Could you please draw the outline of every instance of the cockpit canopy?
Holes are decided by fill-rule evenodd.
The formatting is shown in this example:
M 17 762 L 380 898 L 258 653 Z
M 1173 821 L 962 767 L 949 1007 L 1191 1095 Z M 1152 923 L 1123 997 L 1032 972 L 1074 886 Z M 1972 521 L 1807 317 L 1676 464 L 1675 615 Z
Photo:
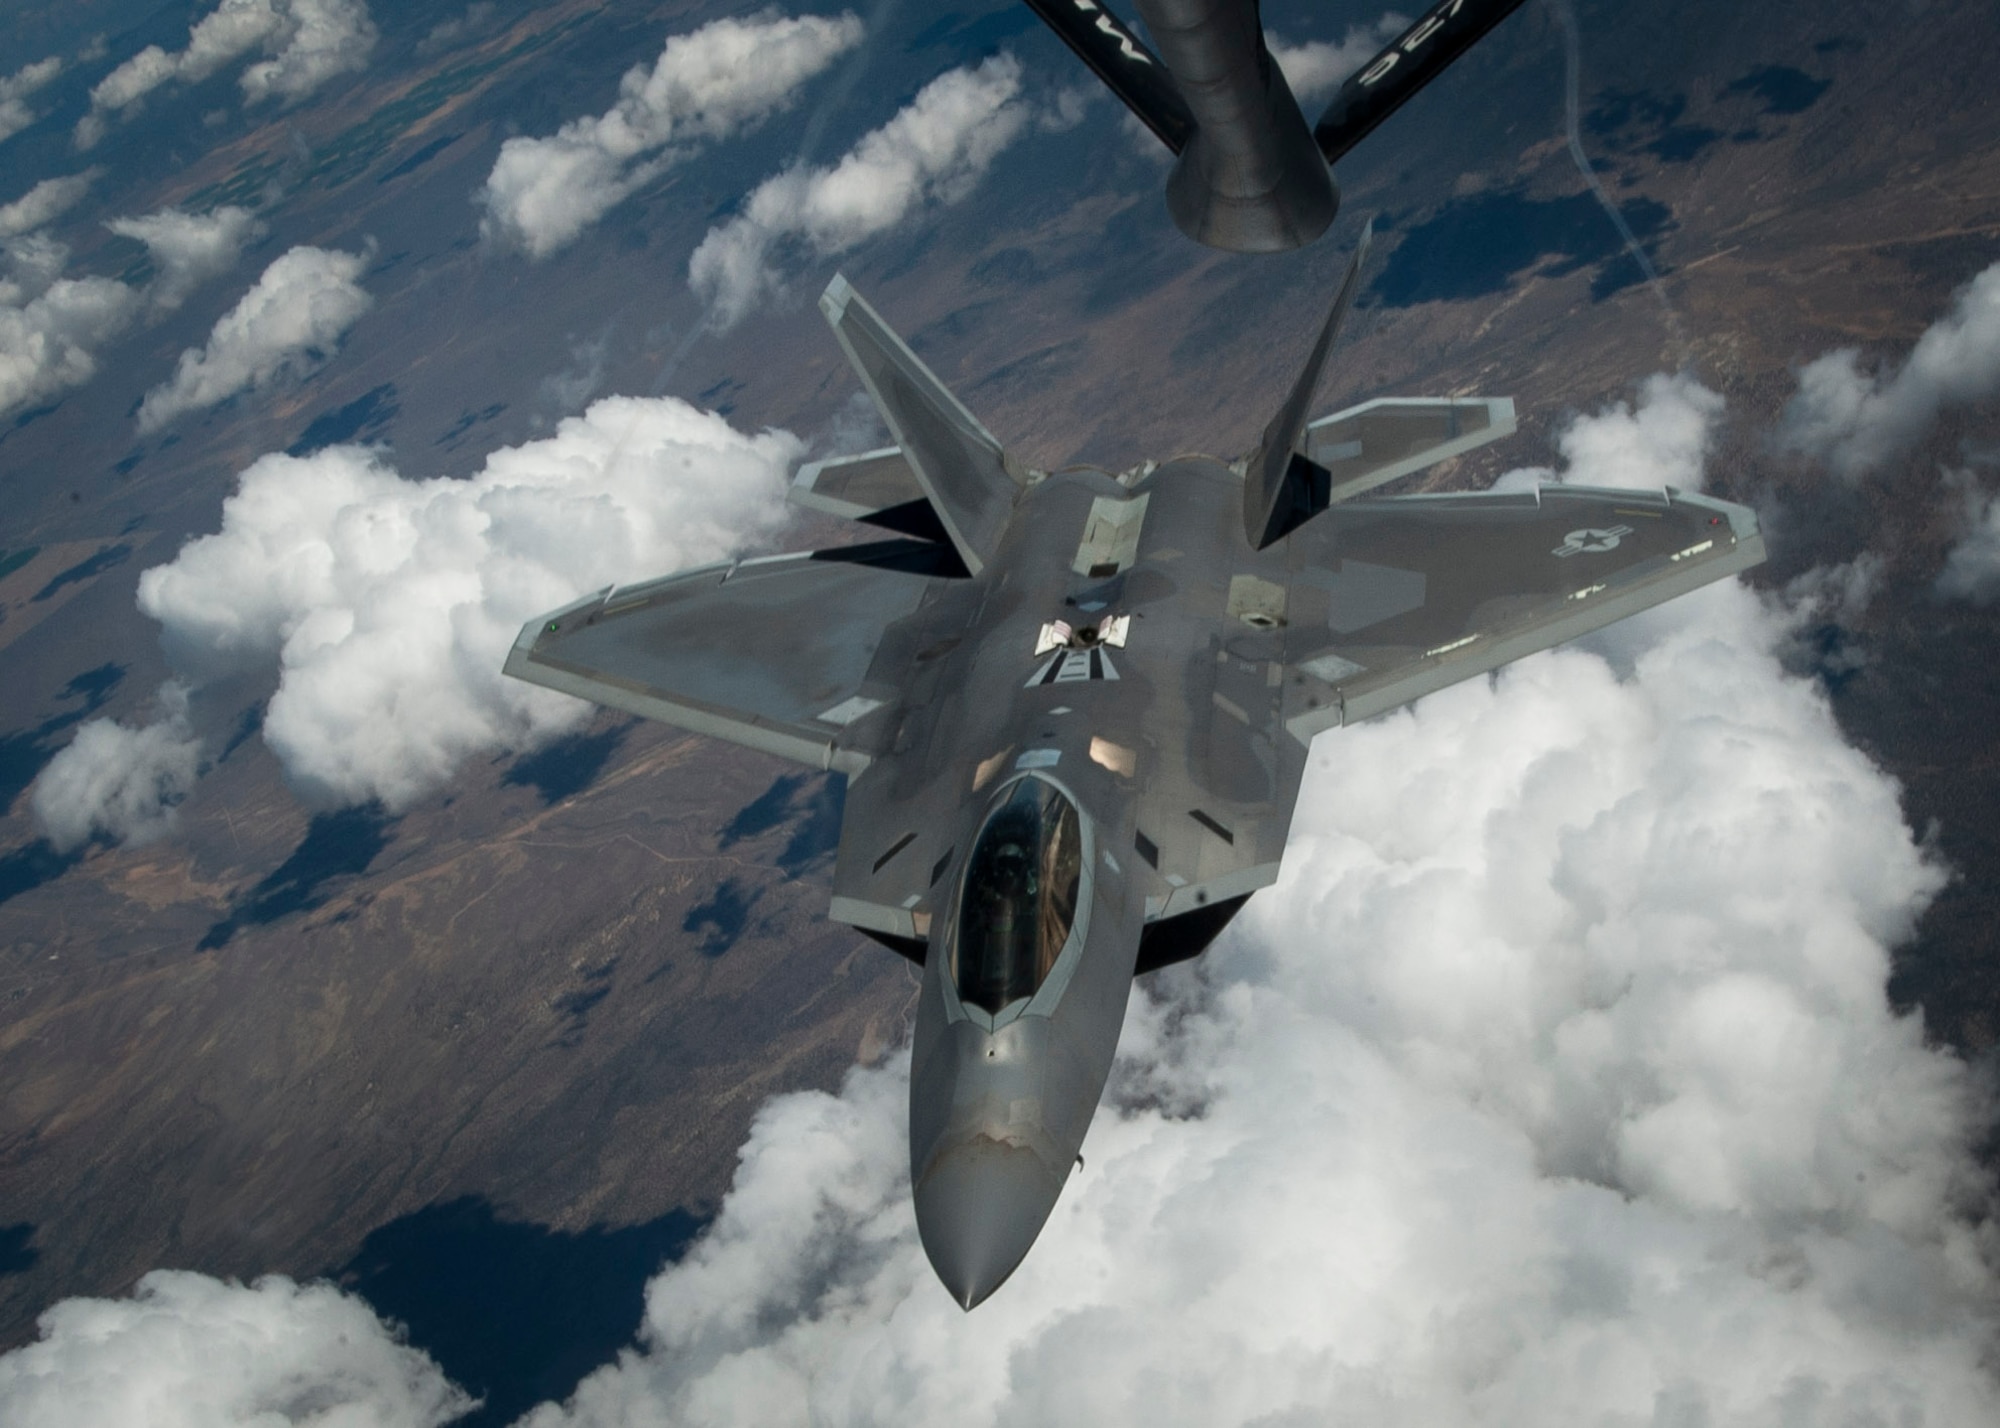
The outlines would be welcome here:
M 1073 803 L 1050 782 L 1031 776 L 1014 783 L 987 819 L 968 861 L 951 969 L 960 999 L 993 1015 L 1014 1001 L 1035 995 L 1066 943 L 1076 913 L 1083 862 L 1081 821 Z

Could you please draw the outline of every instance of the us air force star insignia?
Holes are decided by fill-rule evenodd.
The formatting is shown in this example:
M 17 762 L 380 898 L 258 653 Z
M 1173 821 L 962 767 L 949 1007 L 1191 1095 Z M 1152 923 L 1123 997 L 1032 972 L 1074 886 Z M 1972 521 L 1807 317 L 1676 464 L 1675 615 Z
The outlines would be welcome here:
M 1623 538 L 1634 533 L 1633 529 L 1625 524 L 1608 528 L 1586 528 L 1568 532 L 1563 544 L 1552 551 L 1553 556 L 1565 558 L 1584 553 L 1599 553 L 1611 551 L 1619 546 Z

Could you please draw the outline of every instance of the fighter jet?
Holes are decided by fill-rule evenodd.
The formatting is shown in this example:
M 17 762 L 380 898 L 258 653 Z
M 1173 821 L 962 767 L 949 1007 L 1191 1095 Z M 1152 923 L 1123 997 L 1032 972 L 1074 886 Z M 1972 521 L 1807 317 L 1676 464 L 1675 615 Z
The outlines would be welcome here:
M 1376 399 L 1309 422 L 1308 411 L 1359 273 L 1366 235 L 1308 360 L 1253 451 L 1233 461 L 1192 454 L 1122 470 L 1035 470 L 1012 457 L 840 276 L 819 304 L 896 444 L 803 467 L 789 493 L 800 506 L 852 520 L 886 538 L 720 565 L 598 592 L 526 625 L 504 665 L 508 675 L 844 776 L 846 795 L 829 912 L 922 967 L 910 1081 L 910 1169 L 920 1238 L 941 1281 L 970 1310 L 1021 1263 L 1070 1177 L 1111 1067 L 1133 978 L 1198 955 L 1279 868 L 1310 742 L 1759 563 L 1764 548 L 1751 510 L 1697 494 L 1552 486 L 1502 493 L 1370 495 L 1377 488 L 1513 432 L 1509 398 Z
M 1267 50 L 1256 0 L 1133 0 L 1159 50 L 1150 49 L 1099 0 L 1025 0 L 1028 4 L 1177 157 L 1166 188 L 1169 212 L 1184 234 L 1211 247 L 1244 252 L 1283 251 L 1319 238 L 1336 215 L 1340 198 L 1329 167 L 1515 9 L 1523 0 L 1441 0 L 1345 81 L 1322 118 L 1309 128 L 1282 72 Z

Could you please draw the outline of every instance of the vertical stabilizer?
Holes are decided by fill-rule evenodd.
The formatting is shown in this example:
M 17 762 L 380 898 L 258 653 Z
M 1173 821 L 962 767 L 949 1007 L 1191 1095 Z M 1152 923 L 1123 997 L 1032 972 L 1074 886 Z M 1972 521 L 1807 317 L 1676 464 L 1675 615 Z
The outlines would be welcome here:
M 1372 221 L 1363 231 L 1332 310 L 1295 385 L 1265 431 L 1258 447 L 1245 459 L 1244 516 L 1246 537 L 1253 548 L 1264 549 L 1328 506 L 1332 494 L 1329 472 L 1306 455 L 1302 444 L 1310 411 L 1333 341 L 1353 301 L 1361 268 L 1370 248 Z
M 823 294 L 819 305 L 970 573 L 977 574 L 994 555 L 1021 485 L 1008 458 L 993 435 L 966 409 L 849 284 L 837 274 Z

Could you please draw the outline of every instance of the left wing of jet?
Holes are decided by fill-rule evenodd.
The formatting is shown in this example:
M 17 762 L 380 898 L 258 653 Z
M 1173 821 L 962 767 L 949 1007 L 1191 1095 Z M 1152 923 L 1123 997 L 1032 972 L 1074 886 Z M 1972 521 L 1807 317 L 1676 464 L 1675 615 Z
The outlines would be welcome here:
M 919 541 L 895 541 L 709 567 L 630 587 L 608 589 L 527 624 L 507 657 L 506 674 L 612 707 L 820 767 L 855 773 L 869 763 L 870 716 L 894 706 L 901 691 L 870 678 L 871 665 L 888 627 L 917 609 L 935 577 L 940 548 Z
M 1762 562 L 1765 551 L 1754 513 L 1740 505 L 1672 490 L 1660 493 L 1547 485 L 1528 492 L 1421 495 L 1338 504 L 1292 536 L 1283 610 L 1262 612 L 1265 620 L 1282 620 L 1288 670 L 1281 718 L 1302 742 L 1326 728 L 1357 722 L 1570 639 Z

